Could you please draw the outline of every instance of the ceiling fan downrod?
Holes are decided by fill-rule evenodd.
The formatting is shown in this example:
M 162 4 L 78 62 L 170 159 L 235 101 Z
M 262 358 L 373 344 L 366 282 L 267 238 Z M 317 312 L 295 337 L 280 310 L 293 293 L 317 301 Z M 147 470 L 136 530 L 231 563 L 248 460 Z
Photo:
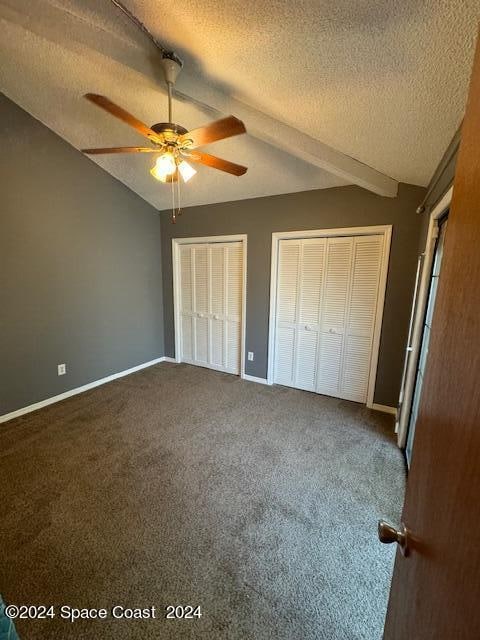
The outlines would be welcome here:
M 180 73 L 182 66 L 177 56 L 173 54 L 164 53 L 162 57 L 162 66 L 167 87 L 168 93 L 168 122 L 173 124 L 172 96 L 173 88 L 179 73 Z

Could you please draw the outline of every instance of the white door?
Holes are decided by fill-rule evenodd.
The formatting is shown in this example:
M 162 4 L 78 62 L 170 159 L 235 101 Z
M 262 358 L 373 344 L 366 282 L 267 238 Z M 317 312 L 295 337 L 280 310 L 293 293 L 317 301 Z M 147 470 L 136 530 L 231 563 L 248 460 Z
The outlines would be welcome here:
M 383 235 L 307 239 L 281 240 L 279 246 L 274 379 L 276 383 L 366 403 L 383 253 Z
M 277 307 L 275 382 L 284 385 L 314 391 L 316 387 L 320 316 L 323 290 L 324 268 L 326 239 L 280 241 L 279 252 Z
M 236 374 L 240 374 L 241 356 L 241 339 L 243 284 L 243 246 L 241 242 L 229 242 L 227 243 L 189 244 L 179 246 L 178 272 L 180 312 L 180 328 L 181 361 Z

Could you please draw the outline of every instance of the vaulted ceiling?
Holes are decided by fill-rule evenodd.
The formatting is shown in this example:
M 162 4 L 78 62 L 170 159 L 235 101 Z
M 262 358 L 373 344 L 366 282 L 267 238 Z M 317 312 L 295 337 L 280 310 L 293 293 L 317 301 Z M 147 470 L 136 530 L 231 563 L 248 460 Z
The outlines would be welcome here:
M 230 113 L 243 119 L 250 134 L 212 145 L 208 151 L 248 166 L 250 171 L 239 179 L 201 166 L 198 176 L 183 188 L 183 205 L 209 203 L 356 183 L 383 195 L 395 196 L 397 181 L 426 185 L 463 116 L 480 8 L 479 0 L 337 0 L 277 0 L 273 3 L 268 0 L 122 0 L 164 46 L 174 49 L 186 63 L 177 84 L 174 120 L 190 129 Z M 106 95 L 149 124 L 167 120 L 167 104 L 157 49 L 110 0 L 0 0 L 0 82 L 5 94 L 77 148 L 144 144 L 139 135 L 81 98 L 87 91 Z M 169 188 L 150 177 L 151 154 L 124 156 L 97 156 L 93 160 L 157 208 L 169 208 Z

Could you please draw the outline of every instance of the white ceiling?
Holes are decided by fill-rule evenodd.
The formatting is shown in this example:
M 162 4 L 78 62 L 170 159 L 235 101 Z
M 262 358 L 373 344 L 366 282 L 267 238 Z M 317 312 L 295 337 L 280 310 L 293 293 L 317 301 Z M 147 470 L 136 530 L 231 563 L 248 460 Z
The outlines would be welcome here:
M 229 112 L 243 118 L 251 134 L 211 145 L 207 151 L 248 166 L 248 173 L 239 179 L 204 167 L 182 192 L 184 206 L 335 186 L 351 182 L 373 184 L 390 175 L 394 180 L 426 185 L 462 117 L 480 8 L 480 0 L 391 0 L 385 1 L 275 0 L 180 0 L 122 0 L 163 43 L 175 49 L 186 63 L 177 85 L 178 91 L 217 108 L 209 109 L 183 101 L 175 103 L 174 120 L 191 129 Z M 156 49 L 109 0 L 0 0 L 1 33 L 0 42 L 2 91 L 77 148 L 142 144 L 142 137 L 80 97 L 87 91 L 104 94 L 149 124 L 166 120 L 166 101 Z M 169 206 L 170 192 L 150 176 L 151 155 L 95 157 L 100 165 L 160 210 Z M 296 130 L 311 137 L 299 135 L 299 145 L 294 144 Z M 360 181 L 362 162 L 368 179 Z M 342 154 L 358 159 L 356 165 Z M 317 140 L 339 151 L 322 147 Z M 325 163 L 324 153 L 334 160 Z

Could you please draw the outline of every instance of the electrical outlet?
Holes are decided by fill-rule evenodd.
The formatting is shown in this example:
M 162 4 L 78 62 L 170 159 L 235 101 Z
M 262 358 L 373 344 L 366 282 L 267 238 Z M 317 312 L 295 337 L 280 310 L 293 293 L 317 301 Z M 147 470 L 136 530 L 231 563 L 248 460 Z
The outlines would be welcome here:
M 66 373 L 66 364 L 59 364 L 57 367 L 58 372 L 58 376 L 65 375 Z
M 254 352 L 248 352 L 248 361 L 253 361 L 254 359 Z

